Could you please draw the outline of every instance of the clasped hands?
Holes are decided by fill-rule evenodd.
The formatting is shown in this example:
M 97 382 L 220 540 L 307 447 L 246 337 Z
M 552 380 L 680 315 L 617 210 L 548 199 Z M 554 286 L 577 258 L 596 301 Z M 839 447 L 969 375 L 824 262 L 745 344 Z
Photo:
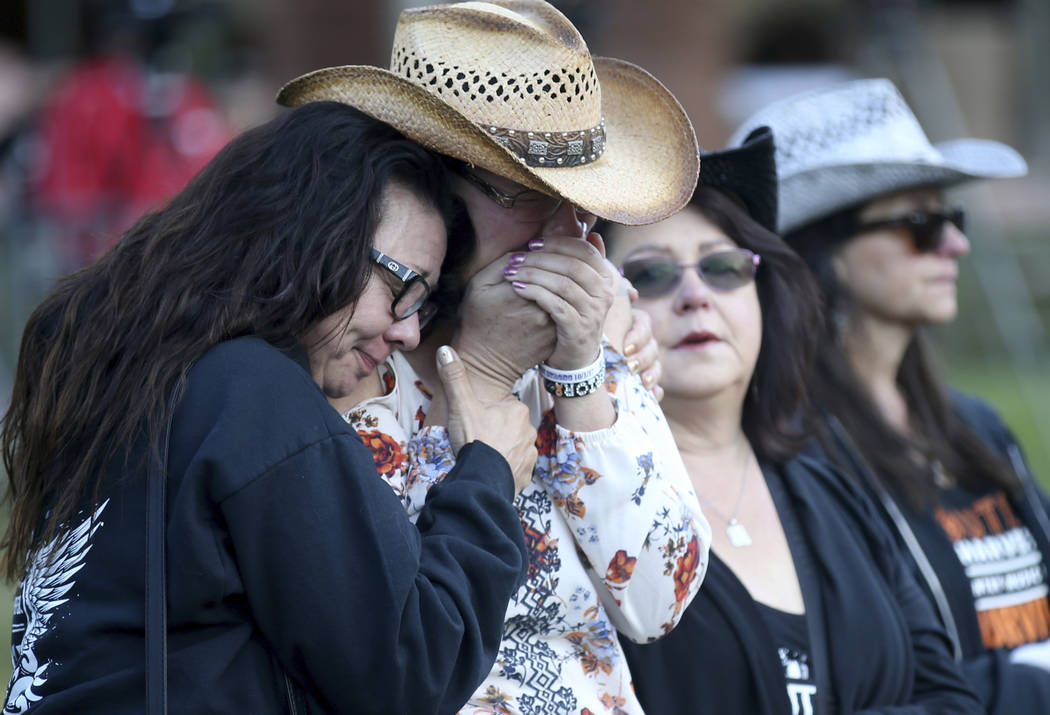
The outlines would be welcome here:
M 459 328 L 453 342 L 470 373 L 480 398 L 497 399 L 508 394 L 516 380 L 537 363 L 544 362 L 556 368 L 570 370 L 590 364 L 596 357 L 604 334 L 614 347 L 626 353 L 632 369 L 640 373 L 647 387 L 655 386 L 660 368 L 648 318 L 643 312 L 630 309 L 626 281 L 606 258 L 601 236 L 591 232 L 585 241 L 569 236 L 547 236 L 530 242 L 528 251 L 505 254 L 478 272 L 470 281 L 460 309 Z

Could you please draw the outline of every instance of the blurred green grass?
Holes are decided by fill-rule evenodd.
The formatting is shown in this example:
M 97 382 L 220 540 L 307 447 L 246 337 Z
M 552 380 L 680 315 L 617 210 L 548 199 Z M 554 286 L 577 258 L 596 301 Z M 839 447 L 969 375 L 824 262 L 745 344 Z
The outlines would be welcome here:
M 1037 417 L 1032 412 L 1032 405 L 1050 405 L 1050 374 L 1036 373 L 1017 375 L 1003 364 L 996 366 L 966 365 L 949 366 L 946 372 L 951 386 L 985 399 L 996 408 L 1019 442 L 1035 478 L 1045 491 L 1050 491 L 1050 458 Z

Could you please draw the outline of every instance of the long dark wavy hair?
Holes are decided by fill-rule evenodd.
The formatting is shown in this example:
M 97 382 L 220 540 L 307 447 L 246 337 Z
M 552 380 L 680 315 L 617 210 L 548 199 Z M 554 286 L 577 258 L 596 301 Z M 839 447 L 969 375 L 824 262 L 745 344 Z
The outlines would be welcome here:
M 976 491 L 997 487 L 1014 492 L 1019 483 L 1008 467 L 956 414 L 943 380 L 939 376 L 922 333 L 917 331 L 907 346 L 897 374 L 897 383 L 907 404 L 914 435 L 903 435 L 886 421 L 852 367 L 842 344 L 843 323 L 855 308 L 848 286 L 840 284 L 831 261 L 836 248 L 850 237 L 860 206 L 831 215 L 786 234 L 785 239 L 797 250 L 813 272 L 821 291 L 825 317 L 811 390 L 814 404 L 841 423 L 861 454 L 890 493 L 918 512 L 930 506 L 936 497 L 935 463 L 964 486 Z M 817 432 L 834 460 L 837 454 L 826 426 Z
M 34 546 L 45 540 L 89 498 L 98 500 L 102 468 L 136 440 L 146 437 L 155 451 L 166 416 L 167 396 L 192 363 L 214 345 L 239 336 L 257 336 L 284 350 L 293 347 L 312 324 L 357 301 L 371 274 L 370 246 L 380 217 L 382 191 L 394 181 L 450 217 L 450 201 L 442 159 L 349 106 L 326 102 L 299 107 L 234 139 L 165 208 L 141 218 L 98 262 L 61 280 L 31 316 L 24 331 L 10 407 L 2 422 L 2 456 L 9 478 L 10 521 L 2 545 L 3 573 L 9 579 L 17 578 Z
M 758 458 L 774 462 L 783 462 L 796 455 L 810 438 L 812 421 L 807 388 L 822 321 L 818 289 L 806 266 L 781 238 L 755 221 L 737 201 L 717 189 L 699 186 L 688 205 L 701 213 L 739 246 L 760 255 L 761 261 L 755 279 L 762 315 L 762 343 L 742 411 L 742 427 Z M 595 228 L 608 238 L 610 244 L 616 240 L 616 228 L 604 223 Z

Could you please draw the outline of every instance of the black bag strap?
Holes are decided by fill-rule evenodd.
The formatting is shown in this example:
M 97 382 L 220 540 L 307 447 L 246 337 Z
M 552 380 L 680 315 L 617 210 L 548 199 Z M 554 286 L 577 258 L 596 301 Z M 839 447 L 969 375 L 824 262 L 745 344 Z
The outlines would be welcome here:
M 173 388 L 168 404 L 167 420 L 163 438 L 156 452 L 151 452 L 147 472 L 147 521 L 146 528 L 147 542 L 145 596 L 146 604 L 146 702 L 148 715 L 167 715 L 167 655 L 165 534 L 166 516 L 165 497 L 167 464 L 174 409 L 181 385 L 181 381 Z
M 836 441 L 840 456 L 847 461 L 855 476 L 877 497 L 881 507 L 889 518 L 914 562 L 933 599 L 933 602 L 951 645 L 953 657 L 956 662 L 962 662 L 963 652 L 958 627 L 945 591 L 937 574 L 900 507 L 876 475 L 873 467 L 864 456 L 850 435 L 835 417 L 829 414 L 825 417 L 832 436 Z

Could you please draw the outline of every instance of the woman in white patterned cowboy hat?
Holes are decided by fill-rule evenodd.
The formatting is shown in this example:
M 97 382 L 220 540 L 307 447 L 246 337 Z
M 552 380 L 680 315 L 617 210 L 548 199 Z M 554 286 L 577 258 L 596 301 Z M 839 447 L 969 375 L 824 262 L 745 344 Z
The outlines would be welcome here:
M 446 436 L 444 398 L 428 354 L 430 344 L 452 343 L 470 370 L 476 393 L 486 401 L 513 393 L 531 407 L 539 433 L 539 457 L 533 479 L 516 500 L 530 554 L 528 571 L 507 612 L 502 646 L 493 666 L 478 674 L 479 686 L 462 713 L 519 713 L 641 712 L 615 631 L 639 642 L 657 638 L 672 629 L 702 581 L 711 535 L 661 413 L 648 387 L 655 383 L 659 368 L 638 376 L 656 353 L 645 322 L 632 329 L 626 294 L 592 227 L 597 217 L 634 224 L 660 220 L 681 208 L 693 191 L 698 170 L 697 144 L 690 123 L 674 98 L 646 72 L 624 61 L 591 57 L 579 33 L 563 15 L 542 0 L 521 0 L 432 6 L 405 11 L 397 24 L 390 70 L 359 66 L 322 69 L 289 82 L 277 98 L 287 106 L 334 99 L 354 106 L 446 156 L 456 176 L 452 187 L 466 208 L 462 229 L 451 236 L 439 312 L 419 351 L 394 354 L 360 390 L 330 396 L 375 452 L 379 469 L 414 517 L 455 460 Z
M 813 269 L 822 289 L 826 312 L 825 343 L 819 355 L 811 395 L 824 412 L 822 444 L 831 459 L 853 472 L 883 506 L 883 512 L 905 544 L 973 685 L 991 713 L 1050 712 L 1050 606 L 1046 565 L 1050 558 L 1050 527 L 1046 498 L 1034 485 L 1015 440 L 989 405 L 948 389 L 929 361 L 920 329 L 955 319 L 957 262 L 970 251 L 961 209 L 948 207 L 943 190 L 966 181 L 1023 176 L 1027 165 L 1015 151 L 997 142 L 966 138 L 932 145 L 898 91 L 888 80 L 873 78 L 793 97 L 763 108 L 737 131 L 739 137 L 757 125 L 771 125 L 776 133 L 782 233 Z
M 793 715 L 820 713 L 982 713 L 977 697 L 968 691 L 934 615 L 870 501 L 861 497 L 839 470 L 802 455 L 813 419 L 805 390 L 818 344 L 821 316 L 817 286 L 800 257 L 775 234 L 777 187 L 772 133 L 762 126 L 739 147 L 701 155 L 700 185 L 686 209 L 660 224 L 607 230 L 609 253 L 640 294 L 638 305 L 649 313 L 664 365 L 662 406 L 703 505 L 716 518 L 711 562 L 703 587 L 672 634 L 650 644 L 623 643 L 641 704 L 651 713 L 746 713 L 750 715 Z

